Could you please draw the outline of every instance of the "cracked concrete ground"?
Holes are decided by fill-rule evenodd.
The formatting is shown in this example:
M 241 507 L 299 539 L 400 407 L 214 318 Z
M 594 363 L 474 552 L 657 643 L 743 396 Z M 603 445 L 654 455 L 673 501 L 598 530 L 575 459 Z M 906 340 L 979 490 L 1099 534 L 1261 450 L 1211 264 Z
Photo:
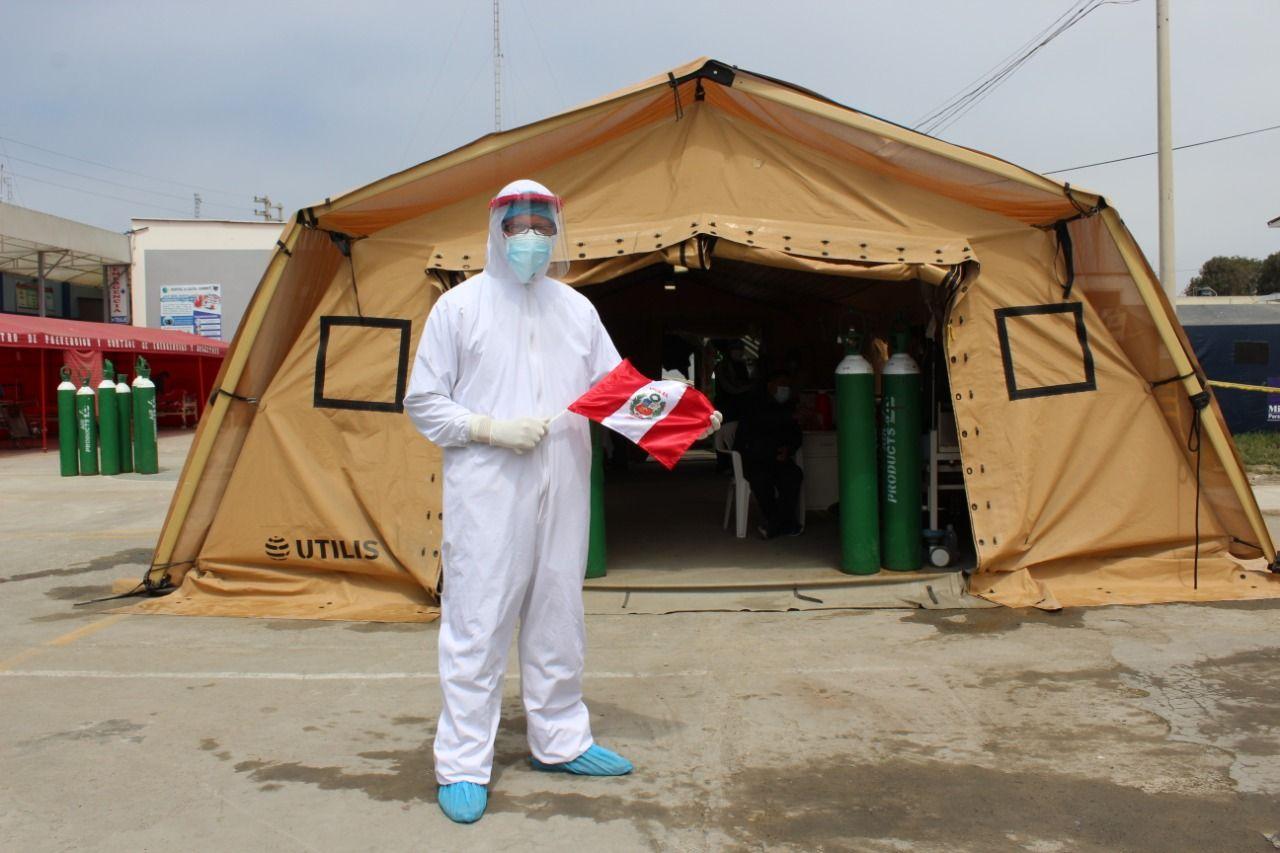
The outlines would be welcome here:
M 162 517 L 186 441 L 170 436 L 163 445 L 166 471 L 157 478 L 62 482 L 50 475 L 57 460 L 30 455 L 1 457 L 0 533 L 6 546 L 0 565 L 0 842 L 5 850 L 408 850 L 413 849 L 1090 851 L 1271 850 L 1280 830 L 1280 728 L 1274 710 L 1280 702 L 1280 606 L 1271 602 L 1201 606 L 1114 607 L 1063 612 L 856 610 L 589 617 L 588 697 L 597 738 L 636 761 L 634 776 L 600 781 L 530 771 L 515 678 L 508 681 L 489 815 L 472 828 L 450 825 L 436 809 L 430 745 L 439 706 L 434 626 L 115 616 L 105 604 L 73 609 L 71 604 L 109 592 L 111 580 L 139 575 Z

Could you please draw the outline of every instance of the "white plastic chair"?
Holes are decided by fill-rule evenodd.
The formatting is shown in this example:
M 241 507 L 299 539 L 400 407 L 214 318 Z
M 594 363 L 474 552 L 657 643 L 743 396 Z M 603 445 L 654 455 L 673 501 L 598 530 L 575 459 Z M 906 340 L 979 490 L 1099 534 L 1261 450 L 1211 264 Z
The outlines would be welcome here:
M 724 423 L 714 436 L 714 447 L 717 452 L 727 454 L 731 457 L 733 476 L 726 498 L 722 528 L 728 529 L 731 516 L 736 518 L 736 538 L 746 538 L 749 506 L 751 496 L 749 484 L 743 473 L 741 454 L 732 449 L 738 426 L 738 421 Z
M 717 452 L 729 454 L 732 462 L 733 477 L 726 498 L 722 528 L 728 529 L 731 516 L 736 519 L 735 535 L 739 538 L 746 538 L 751 495 L 749 483 L 743 473 L 741 454 L 732 449 L 738 426 L 738 421 L 725 423 L 714 435 L 714 447 Z M 806 515 L 806 504 L 803 483 L 797 500 L 797 520 L 802 529 L 805 525 Z M 804 468 L 803 450 L 797 450 L 794 460 L 803 472 Z

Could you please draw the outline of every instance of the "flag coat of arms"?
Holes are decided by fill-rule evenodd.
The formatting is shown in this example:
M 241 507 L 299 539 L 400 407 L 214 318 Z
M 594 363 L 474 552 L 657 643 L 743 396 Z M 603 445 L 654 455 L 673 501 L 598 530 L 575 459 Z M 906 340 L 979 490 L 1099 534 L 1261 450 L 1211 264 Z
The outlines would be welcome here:
M 690 446 L 710 425 L 714 407 L 709 399 L 696 389 L 680 381 L 666 380 L 653 381 L 642 375 L 628 360 L 624 360 L 585 394 L 569 406 L 568 410 L 603 424 L 633 441 L 666 468 L 671 469 Z

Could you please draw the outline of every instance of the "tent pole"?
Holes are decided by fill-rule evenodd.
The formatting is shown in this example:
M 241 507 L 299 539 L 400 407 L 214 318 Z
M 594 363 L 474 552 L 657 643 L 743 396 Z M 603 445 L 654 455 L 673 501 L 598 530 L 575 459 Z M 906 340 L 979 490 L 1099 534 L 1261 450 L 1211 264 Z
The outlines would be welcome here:
M 178 535 L 184 523 L 230 403 L 229 396 L 219 394 L 208 408 L 208 418 L 198 425 L 194 442 L 180 476 L 179 485 L 169 509 L 152 560 L 152 566 L 164 566 L 171 562 Z M 302 228 L 295 220 L 271 260 L 246 314 L 242 319 L 241 328 L 223 366 L 221 386 L 233 391 L 239 381 L 286 265 L 302 233 Z M 148 580 L 156 569 L 149 568 L 145 576 Z M 159 576 L 166 574 L 162 567 Z
M 1126 265 L 1151 316 L 1161 340 L 1169 354 L 1186 393 L 1190 397 L 1207 390 L 1200 380 L 1168 316 L 1167 303 L 1159 282 L 1144 261 L 1132 237 L 1113 208 L 1106 208 L 1100 214 Z M 1276 559 L 1276 549 L 1246 477 L 1218 417 L 1205 418 L 1196 413 L 1201 420 L 1203 430 L 1219 459 L 1250 524 L 1265 559 L 1270 563 Z

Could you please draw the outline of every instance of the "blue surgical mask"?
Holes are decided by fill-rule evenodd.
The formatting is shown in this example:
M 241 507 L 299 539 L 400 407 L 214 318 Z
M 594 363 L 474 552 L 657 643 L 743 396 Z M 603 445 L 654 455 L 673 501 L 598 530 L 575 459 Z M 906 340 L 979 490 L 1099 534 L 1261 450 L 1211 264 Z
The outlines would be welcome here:
M 523 282 L 528 282 L 548 268 L 551 257 L 554 239 L 531 231 L 506 237 L 505 253 L 508 263 L 515 274 Z

